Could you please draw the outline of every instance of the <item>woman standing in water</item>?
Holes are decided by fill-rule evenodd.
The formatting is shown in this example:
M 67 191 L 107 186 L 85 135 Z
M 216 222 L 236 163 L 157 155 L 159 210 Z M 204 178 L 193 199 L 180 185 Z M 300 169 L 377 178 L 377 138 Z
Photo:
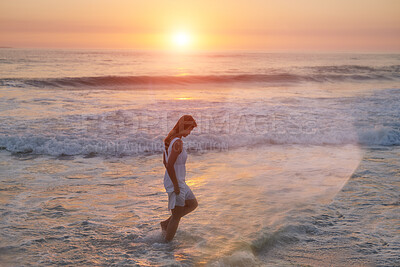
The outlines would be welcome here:
M 169 133 L 167 137 L 164 139 L 165 149 L 163 157 L 163 162 L 166 168 L 164 179 L 164 186 L 168 195 L 168 209 L 171 210 L 172 214 L 168 219 L 160 223 L 167 242 L 171 241 L 175 235 L 181 218 L 196 209 L 198 203 L 192 191 L 185 182 L 186 169 L 185 166 L 187 154 L 182 142 L 181 138 L 189 135 L 193 128 L 198 127 L 192 116 L 188 115 L 183 115 L 178 121 L 174 127 Z

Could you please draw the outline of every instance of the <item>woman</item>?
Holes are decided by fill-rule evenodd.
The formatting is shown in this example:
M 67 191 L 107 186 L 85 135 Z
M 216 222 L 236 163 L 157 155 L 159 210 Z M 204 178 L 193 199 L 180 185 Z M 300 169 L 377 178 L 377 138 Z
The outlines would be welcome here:
M 164 186 L 168 195 L 168 209 L 171 210 L 172 214 L 168 219 L 160 223 L 164 235 L 167 242 L 171 241 L 175 235 L 177 229 L 181 218 L 195 209 L 198 204 L 196 199 L 191 190 L 185 182 L 186 171 L 185 166 L 187 155 L 186 151 L 183 146 L 181 138 L 189 135 L 193 128 L 198 127 L 192 116 L 188 115 L 183 115 L 178 121 L 174 127 L 169 133 L 167 137 L 164 139 L 165 149 L 163 157 L 163 162 L 166 168 L 166 171 L 164 177 Z

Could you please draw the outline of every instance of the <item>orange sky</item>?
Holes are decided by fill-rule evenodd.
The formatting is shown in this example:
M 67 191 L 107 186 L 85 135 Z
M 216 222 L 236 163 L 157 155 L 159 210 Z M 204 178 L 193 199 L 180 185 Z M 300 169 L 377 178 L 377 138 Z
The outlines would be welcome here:
M 212 0 L 184 0 L 180 1 L 170 0 L 89 0 L 70 0 L 66 1 L 44 0 L 1 0 L 0 5 L 0 46 L 58 48 L 121 48 L 144 49 L 172 49 L 171 41 L 173 33 L 183 30 L 190 34 L 192 41 L 187 49 L 216 50 L 224 49 L 235 50 L 239 49 L 250 50 L 283 51 L 349 51 L 400 52 L 400 0 Z

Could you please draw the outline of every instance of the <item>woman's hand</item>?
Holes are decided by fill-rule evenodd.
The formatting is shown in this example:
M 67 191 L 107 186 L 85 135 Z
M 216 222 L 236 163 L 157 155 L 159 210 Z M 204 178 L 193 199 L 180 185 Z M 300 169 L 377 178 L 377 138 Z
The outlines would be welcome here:
M 180 194 L 180 190 L 179 186 L 175 186 L 174 184 L 174 191 L 176 195 L 179 195 Z

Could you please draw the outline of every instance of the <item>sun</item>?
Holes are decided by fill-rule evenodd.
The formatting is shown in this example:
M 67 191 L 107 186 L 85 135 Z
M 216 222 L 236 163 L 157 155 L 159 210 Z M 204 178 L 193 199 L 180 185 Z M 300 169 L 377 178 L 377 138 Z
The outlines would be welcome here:
M 172 35 L 172 41 L 175 46 L 182 47 L 187 47 L 191 42 L 191 37 L 188 33 L 184 32 L 178 32 Z

